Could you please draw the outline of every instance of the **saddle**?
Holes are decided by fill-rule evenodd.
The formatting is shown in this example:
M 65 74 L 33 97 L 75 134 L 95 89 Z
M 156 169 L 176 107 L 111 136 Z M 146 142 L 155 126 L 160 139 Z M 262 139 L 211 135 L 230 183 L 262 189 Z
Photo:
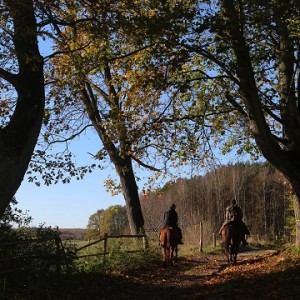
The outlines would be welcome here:
M 176 227 L 168 225 L 164 227 L 167 228 L 174 229 Z
M 241 229 L 237 221 L 231 221 L 227 224 L 226 224 L 228 228 L 231 233 L 236 232 L 241 232 Z

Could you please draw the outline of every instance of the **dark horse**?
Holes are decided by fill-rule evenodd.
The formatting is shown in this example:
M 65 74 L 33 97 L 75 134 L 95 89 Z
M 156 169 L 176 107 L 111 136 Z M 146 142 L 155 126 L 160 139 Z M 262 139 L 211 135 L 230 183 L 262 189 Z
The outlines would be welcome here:
M 173 257 L 175 262 L 179 261 L 178 260 L 178 245 L 180 240 L 179 239 L 179 234 L 177 229 L 172 227 L 166 227 L 161 230 L 159 238 L 160 243 L 161 247 L 162 245 L 164 266 L 172 265 L 173 263 Z M 175 251 L 175 255 L 174 257 L 174 253 Z
M 229 263 L 234 264 L 238 263 L 237 262 L 237 258 L 239 247 L 241 243 L 242 235 L 241 231 L 238 225 L 233 221 L 223 227 L 221 234 L 225 254 Z

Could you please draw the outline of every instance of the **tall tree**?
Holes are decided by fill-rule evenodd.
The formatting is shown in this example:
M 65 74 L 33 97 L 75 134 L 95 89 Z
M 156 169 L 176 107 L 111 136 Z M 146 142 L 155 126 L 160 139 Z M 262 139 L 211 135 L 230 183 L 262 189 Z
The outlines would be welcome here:
M 91 215 L 88 222 L 87 229 L 86 238 L 93 238 L 98 237 L 99 239 L 100 234 L 102 219 L 104 211 L 104 209 L 99 209 L 101 210 L 97 210 L 97 212 Z
M 111 235 L 120 235 L 125 233 L 125 231 L 129 229 L 129 225 L 125 206 L 118 205 L 114 205 L 109 207 L 106 209 L 97 210 L 97 212 L 91 215 L 89 218 L 86 237 L 89 238 L 99 238 L 100 235 L 104 235 L 105 233 Z
M 22 181 L 30 160 L 40 132 L 43 116 L 45 99 L 44 92 L 43 60 L 39 52 L 37 36 L 37 27 L 32 0 L 14 0 L 10 1 L 0 1 L 0 8 L 1 12 L 0 23 L 1 52 L 0 59 L 0 85 L 1 89 L 0 110 L 0 205 L 0 216 L 2 216 L 6 208 L 12 200 Z
M 106 233 L 110 235 L 120 235 L 126 233 L 126 230 L 128 230 L 128 225 L 129 225 L 125 206 L 118 205 L 114 205 L 109 207 L 103 212 L 101 226 L 101 233 L 104 234 Z
M 191 58 L 190 63 L 192 70 L 187 81 L 193 88 L 196 110 L 205 115 L 201 124 L 210 129 L 210 133 L 218 140 L 222 139 L 225 152 L 235 145 L 240 153 L 244 150 L 254 153 L 252 138 L 260 153 L 288 179 L 292 186 L 296 196 L 295 207 L 295 212 L 297 223 L 297 245 L 300 245 L 300 142 L 300 121 L 299 96 L 300 92 L 299 67 L 300 58 L 299 51 L 299 30 L 296 25 L 299 20 L 300 7 L 298 0 L 282 1 L 278 0 L 270 1 L 247 1 L 222 0 L 199 2 L 199 13 L 196 18 L 189 38 L 181 44 L 190 51 Z M 211 92 L 207 94 L 208 88 Z
M 167 86 L 166 78 L 168 71 L 163 62 L 164 57 L 160 56 L 160 61 L 154 54 L 166 48 L 167 35 L 172 35 L 180 29 L 184 14 L 189 14 L 189 5 L 184 11 L 177 1 L 170 1 L 167 6 L 158 1 L 137 1 L 133 3 L 126 1 L 96 1 L 92 4 L 88 1 L 68 1 L 64 5 L 47 7 L 48 17 L 54 25 L 56 40 L 55 46 L 58 54 L 52 61 L 54 67 L 51 76 L 54 82 L 50 96 L 55 108 L 47 110 L 45 122 L 49 128 L 55 128 L 57 134 L 72 132 L 72 137 L 91 125 L 104 146 L 95 156 L 99 161 L 106 157 L 112 162 L 120 179 L 120 187 L 125 199 L 130 227 L 133 234 L 143 231 L 144 223 L 133 164 L 136 163 L 143 167 L 158 171 L 149 162 L 154 153 L 160 152 L 161 157 L 169 153 L 168 157 L 174 153 L 175 148 L 182 145 L 174 141 L 171 147 L 166 148 L 166 140 L 179 137 L 164 123 L 165 113 L 171 104 L 160 96 Z M 48 142 L 55 142 L 55 137 L 50 131 L 44 135 Z M 173 22 L 175 18 L 179 19 L 177 23 Z M 70 139 L 65 136 L 65 142 Z

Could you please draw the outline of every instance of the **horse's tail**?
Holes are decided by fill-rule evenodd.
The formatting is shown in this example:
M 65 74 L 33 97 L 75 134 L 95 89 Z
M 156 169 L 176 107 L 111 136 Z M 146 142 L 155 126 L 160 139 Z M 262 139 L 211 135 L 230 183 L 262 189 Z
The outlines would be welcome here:
M 170 240 L 171 242 L 171 230 L 169 230 L 171 229 L 167 230 L 166 235 L 166 244 L 165 245 L 167 249 L 170 249 L 171 244 Z
M 163 228 L 160 233 L 160 238 L 159 236 L 160 244 L 161 246 L 166 247 L 170 247 L 168 246 L 169 244 L 169 230 L 167 228 Z
M 165 235 L 163 229 L 160 231 L 159 239 L 160 245 L 163 246 L 165 245 Z

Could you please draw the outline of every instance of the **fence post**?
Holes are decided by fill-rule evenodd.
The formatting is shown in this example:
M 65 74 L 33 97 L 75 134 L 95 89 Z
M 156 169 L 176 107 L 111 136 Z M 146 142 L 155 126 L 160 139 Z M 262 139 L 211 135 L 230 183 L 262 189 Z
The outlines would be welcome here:
M 61 257 L 60 244 L 60 240 L 59 238 L 55 238 L 56 248 L 56 270 L 57 274 L 60 274 L 61 272 Z
M 106 232 L 104 235 L 104 258 L 107 253 L 107 240 L 108 240 L 107 236 L 108 236 Z
M 148 249 L 148 240 L 146 235 L 144 235 L 143 238 L 143 246 L 144 250 Z
M 199 250 L 202 254 L 203 250 L 203 229 L 202 222 L 200 222 L 200 237 L 199 246 Z

